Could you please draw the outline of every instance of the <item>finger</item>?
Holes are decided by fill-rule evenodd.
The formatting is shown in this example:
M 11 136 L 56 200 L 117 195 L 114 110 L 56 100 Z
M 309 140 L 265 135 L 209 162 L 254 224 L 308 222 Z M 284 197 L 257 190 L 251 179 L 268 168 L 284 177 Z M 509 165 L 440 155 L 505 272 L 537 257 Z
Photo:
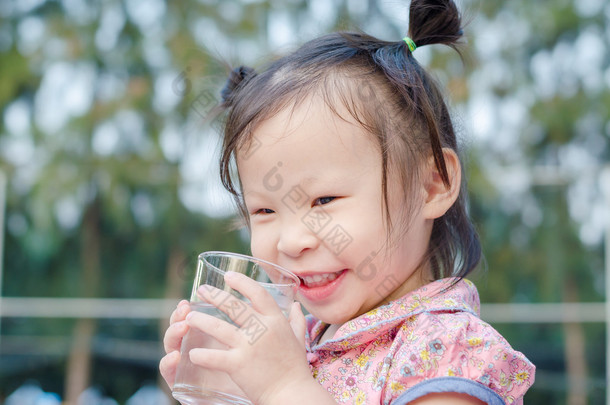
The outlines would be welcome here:
M 186 316 L 190 311 L 190 305 L 188 301 L 184 300 L 183 300 L 178 303 L 178 304 L 177 308 L 173 311 L 170 317 L 170 324 L 184 320 Z
M 215 306 L 219 307 L 222 302 L 233 297 L 230 293 L 219 288 L 210 285 L 204 284 L 199 287 L 197 291 L 199 298 L 206 302 Z
M 259 313 L 271 315 L 281 312 L 278 305 L 269 292 L 256 281 L 240 273 L 230 271 L 225 274 L 225 282 L 232 288 L 239 292 L 250 301 L 253 308 Z
M 233 369 L 232 358 L 229 352 L 225 350 L 200 348 L 196 348 L 189 351 L 189 358 L 192 363 L 207 369 L 212 369 L 229 372 Z
M 219 341 L 220 342 L 230 347 L 235 347 L 240 343 L 241 337 L 239 333 L 239 329 L 235 326 L 229 323 L 208 314 L 196 312 L 191 312 L 187 317 L 187 322 L 190 327 L 195 328 Z
M 306 320 L 302 310 L 300 302 L 295 302 L 291 305 L 289 317 L 289 322 L 297 339 L 302 346 L 305 347 Z
M 254 315 L 255 313 L 251 306 L 241 299 L 227 292 L 208 285 L 203 285 L 198 289 L 198 294 L 201 299 L 217 307 L 221 312 L 220 317 L 230 323 L 234 323 L 241 326 L 244 321 Z
M 173 352 L 169 353 L 160 360 L 159 369 L 161 375 L 166 382 L 171 389 L 174 384 L 177 367 L 179 363 L 180 359 L 180 354 L 177 350 Z
M 164 336 L 163 342 L 164 346 L 165 352 L 169 354 L 171 352 L 175 351 L 179 351 L 181 346 L 182 340 L 188 331 L 188 325 L 186 321 L 182 319 L 182 321 L 171 324 L 168 328 Z

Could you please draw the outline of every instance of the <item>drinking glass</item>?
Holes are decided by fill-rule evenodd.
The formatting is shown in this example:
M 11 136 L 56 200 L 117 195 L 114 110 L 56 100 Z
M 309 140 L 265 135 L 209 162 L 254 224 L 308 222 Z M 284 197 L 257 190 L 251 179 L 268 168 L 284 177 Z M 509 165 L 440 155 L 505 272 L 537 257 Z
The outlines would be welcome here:
M 190 299 L 191 310 L 206 313 L 235 324 L 225 312 L 229 312 L 239 320 L 240 311 L 246 307 L 220 304 L 216 307 L 201 300 L 197 294 L 198 288 L 205 283 L 240 299 L 244 305 L 249 305 L 249 301 L 237 291 L 225 284 L 224 275 L 228 270 L 244 274 L 257 282 L 270 293 L 286 316 L 300 282 L 297 276 L 277 265 L 260 259 L 236 253 L 212 251 L 199 254 L 197 268 Z M 228 349 L 228 347 L 207 334 L 191 328 L 183 339 L 181 347 L 181 355 L 172 392 L 173 397 L 185 405 L 226 405 L 231 404 L 252 405 L 245 395 L 226 373 L 219 371 L 205 368 L 192 364 L 189 358 L 189 351 L 194 348 Z M 241 328 L 253 344 L 266 329 L 253 316 L 241 321 Z

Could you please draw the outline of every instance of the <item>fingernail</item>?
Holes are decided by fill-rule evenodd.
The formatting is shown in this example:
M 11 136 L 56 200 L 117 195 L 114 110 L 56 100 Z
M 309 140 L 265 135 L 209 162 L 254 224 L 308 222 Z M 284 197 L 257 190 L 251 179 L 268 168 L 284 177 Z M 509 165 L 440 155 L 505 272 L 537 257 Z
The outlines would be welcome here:
M 225 274 L 225 279 L 231 279 L 235 278 L 238 273 L 233 271 L 227 271 Z

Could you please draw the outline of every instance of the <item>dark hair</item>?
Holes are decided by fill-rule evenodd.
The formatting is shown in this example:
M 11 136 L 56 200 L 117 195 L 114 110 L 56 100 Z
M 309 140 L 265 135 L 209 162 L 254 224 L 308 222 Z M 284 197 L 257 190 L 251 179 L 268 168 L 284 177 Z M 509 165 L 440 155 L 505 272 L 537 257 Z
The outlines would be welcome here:
M 274 62 L 259 75 L 252 68 L 240 67 L 232 71 L 226 86 L 222 91 L 223 105 L 227 110 L 220 168 L 221 179 L 225 188 L 233 194 L 242 214 L 247 218 L 243 199 L 233 177 L 232 165 L 237 151 L 255 147 L 257 141 L 251 136 L 258 124 L 288 106 L 296 107 L 306 96 L 316 93 L 321 94 L 329 107 L 337 114 L 337 102 L 342 103 L 350 113 L 378 142 L 381 148 L 382 168 L 382 188 L 384 199 L 386 218 L 391 229 L 388 207 L 388 168 L 396 169 L 405 190 L 405 206 L 410 207 L 408 192 L 419 180 L 419 169 L 432 157 L 445 186 L 451 185 L 442 148 L 449 148 L 458 153 L 456 137 L 451 119 L 441 91 L 430 75 L 420 66 L 404 40 L 393 42 L 383 41 L 363 33 L 340 32 L 323 36 L 305 44 L 293 53 Z M 465 181 L 463 181 L 458 199 L 445 215 L 435 220 L 427 254 L 435 280 L 449 276 L 464 277 L 476 267 L 481 257 L 479 240 L 466 211 Z M 410 5 L 409 37 L 420 47 L 431 44 L 444 44 L 456 49 L 462 34 L 460 15 L 453 1 L 413 0 Z

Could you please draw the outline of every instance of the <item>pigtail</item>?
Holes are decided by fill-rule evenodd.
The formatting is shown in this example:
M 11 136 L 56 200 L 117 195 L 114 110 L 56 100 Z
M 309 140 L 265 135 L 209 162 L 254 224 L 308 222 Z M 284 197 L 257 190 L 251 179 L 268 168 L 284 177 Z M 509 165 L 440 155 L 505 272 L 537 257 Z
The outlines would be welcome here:
M 446 186 L 450 187 L 450 180 L 444 157 L 443 148 L 450 148 L 459 154 L 456 136 L 451 118 L 441 90 L 436 82 L 417 61 L 415 49 L 427 45 L 438 44 L 447 45 L 455 50 L 462 56 L 458 47 L 463 36 L 461 16 L 454 2 L 450 0 L 412 0 L 410 5 L 408 34 L 402 41 L 389 44 L 378 40 L 379 48 L 373 51 L 371 57 L 393 87 L 401 95 L 404 113 L 421 124 L 422 135 L 426 134 L 430 151 L 439 174 Z M 466 182 L 462 180 L 462 187 L 458 199 L 445 215 L 435 220 L 433 228 L 427 256 L 435 279 L 453 276 L 461 278 L 470 273 L 478 264 L 481 258 L 481 249 L 478 236 L 468 216 L 466 208 L 467 203 L 465 191 Z
M 441 91 L 428 74 L 417 62 L 412 54 L 408 39 L 412 40 L 417 47 L 434 44 L 443 44 L 451 47 L 462 57 L 458 46 L 463 36 L 461 16 L 454 2 L 450 0 L 411 0 L 409 15 L 409 30 L 405 48 L 409 50 L 406 54 L 406 67 L 416 73 L 407 93 L 417 107 L 428 133 L 431 151 L 438 171 L 446 185 L 450 185 L 442 148 L 447 146 L 458 153 L 457 141 L 452 122 Z M 445 215 L 435 220 L 430 241 L 428 254 L 435 279 L 454 275 L 460 279 L 468 274 L 477 266 L 481 259 L 481 248 L 479 238 L 467 212 L 466 181 L 462 181 L 461 190 L 458 199 Z
M 427 128 L 433 157 L 442 179 L 446 186 L 450 186 L 450 180 L 447 171 L 442 150 L 443 146 L 456 147 L 452 124 L 441 93 L 428 75 L 411 56 L 412 51 L 417 47 L 434 44 L 443 44 L 451 47 L 459 53 L 458 44 L 463 35 L 460 14 L 453 0 L 412 0 L 410 4 L 408 36 L 404 38 L 407 50 L 407 67 L 411 67 L 417 74 L 414 78 L 412 85 L 411 97 L 416 105 L 421 105 L 420 111 Z M 440 121 L 437 117 L 443 117 Z
M 463 35 L 463 31 L 461 25 L 461 16 L 454 2 L 443 0 L 412 0 L 410 5 L 409 18 L 409 31 L 408 35 L 418 47 L 433 44 L 443 44 L 451 47 L 459 51 L 457 47 L 459 41 Z
M 233 104 L 233 100 L 237 89 L 242 86 L 256 75 L 255 69 L 245 66 L 239 66 L 230 72 L 225 85 L 221 91 L 222 107 L 229 107 Z
M 247 219 L 244 203 L 238 189 L 232 180 L 233 172 L 232 162 L 234 157 L 234 153 L 239 143 L 239 137 L 237 136 L 243 129 L 236 129 L 234 121 L 231 117 L 241 98 L 239 94 L 245 87 L 247 83 L 257 76 L 256 72 L 253 68 L 245 66 L 240 66 L 230 71 L 226 82 L 220 93 L 222 101 L 220 107 L 227 110 L 229 113 L 224 125 L 224 131 L 223 144 L 219 166 L 220 179 L 224 187 L 231 193 L 240 212 L 242 221 Z M 242 224 L 239 220 L 234 226 L 238 228 L 237 223 Z

